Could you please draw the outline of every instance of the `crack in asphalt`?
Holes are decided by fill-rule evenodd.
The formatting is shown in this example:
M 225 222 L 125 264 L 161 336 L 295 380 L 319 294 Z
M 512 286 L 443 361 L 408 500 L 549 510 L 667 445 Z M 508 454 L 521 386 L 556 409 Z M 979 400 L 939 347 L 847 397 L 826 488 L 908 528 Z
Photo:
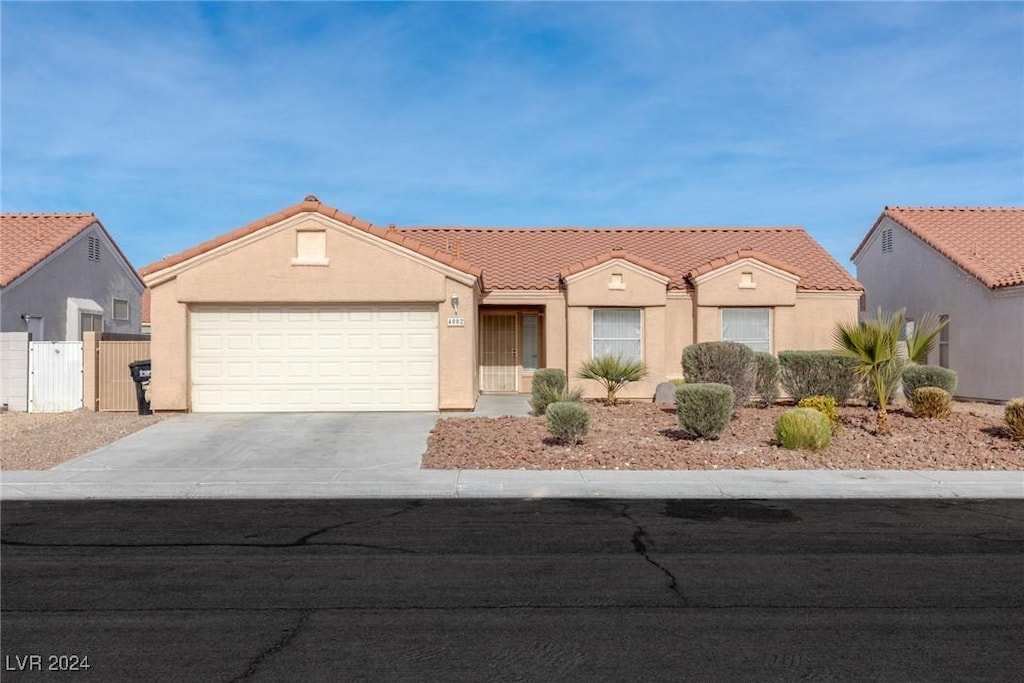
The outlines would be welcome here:
M 634 550 L 647 562 L 663 573 L 669 579 L 668 588 L 685 606 L 692 606 L 687 598 L 683 593 L 675 576 L 669 569 L 652 558 L 649 553 L 645 539 L 649 539 L 643 526 L 629 514 L 629 505 L 623 505 L 620 515 L 634 525 L 634 530 L 631 540 Z
M 268 658 L 276 654 L 291 643 L 311 615 L 312 611 L 305 611 L 298 619 L 295 623 L 284 635 L 281 639 L 257 655 L 250 663 L 246 672 L 239 676 L 232 679 L 232 681 L 241 681 L 249 678 L 255 674 L 257 668 Z

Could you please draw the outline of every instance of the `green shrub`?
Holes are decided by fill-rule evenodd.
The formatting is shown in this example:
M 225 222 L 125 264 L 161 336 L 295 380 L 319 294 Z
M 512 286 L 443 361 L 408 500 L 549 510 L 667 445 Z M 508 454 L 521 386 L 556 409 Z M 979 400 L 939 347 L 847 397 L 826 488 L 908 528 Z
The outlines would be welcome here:
M 911 403 L 915 416 L 923 418 L 947 418 L 950 412 L 951 396 L 945 389 L 937 387 L 918 387 L 911 398 Z
M 855 393 L 859 384 L 854 368 L 858 365 L 855 361 L 841 357 L 830 351 L 783 351 L 778 354 L 780 369 L 780 382 L 783 389 L 797 402 L 809 396 L 822 395 L 832 396 L 839 406 L 845 404 Z
M 583 389 L 568 389 L 565 370 L 555 368 L 545 368 L 535 370 L 532 383 L 530 406 L 534 415 L 539 416 L 544 415 L 548 404 L 556 402 L 578 402 L 582 399 Z
M 805 450 L 818 451 L 828 446 L 831 438 L 831 427 L 827 416 L 815 409 L 798 407 L 784 412 L 777 418 L 774 429 L 777 442 L 785 448 L 792 450 Z
M 548 428 L 551 432 L 561 443 L 572 446 L 579 442 L 582 436 L 589 430 L 590 422 L 590 415 L 585 406 L 577 402 L 553 402 L 547 406 L 546 412 Z
M 684 379 L 680 379 L 676 378 L 678 379 L 674 379 L 668 380 L 673 384 L 674 384 L 677 388 L 686 384 L 686 382 Z
M 904 368 L 902 373 L 903 391 L 904 395 L 909 402 L 913 400 L 914 392 L 921 387 L 938 387 L 952 395 L 955 391 L 957 384 L 957 375 L 955 371 L 936 366 L 908 364 Z
M 729 424 L 735 404 L 733 389 L 729 385 L 718 383 L 693 383 L 679 387 L 675 393 L 679 429 L 690 438 L 716 439 Z
M 1024 396 L 1010 400 L 1006 405 L 1004 415 L 1005 428 L 1010 437 L 1018 441 L 1024 441 Z
M 755 390 L 760 400 L 759 406 L 765 408 L 770 407 L 779 397 L 779 362 L 775 356 L 766 352 L 753 352 L 757 370 L 756 373 Z
M 605 405 L 613 405 L 617 403 L 617 395 L 620 390 L 629 383 L 640 380 L 648 373 L 642 361 L 627 359 L 621 356 L 601 356 L 587 361 L 583 364 L 577 374 L 579 378 L 598 381 L 606 390 Z
M 830 396 L 811 396 L 803 399 L 798 403 L 798 407 L 815 409 L 825 415 L 829 420 L 831 431 L 834 433 L 841 430 L 841 427 L 835 399 Z
M 715 383 L 726 384 L 733 389 L 735 405 L 745 406 L 754 390 L 757 377 L 757 366 L 753 351 L 747 346 L 734 342 L 702 342 L 687 347 L 683 350 L 681 365 L 687 383 Z

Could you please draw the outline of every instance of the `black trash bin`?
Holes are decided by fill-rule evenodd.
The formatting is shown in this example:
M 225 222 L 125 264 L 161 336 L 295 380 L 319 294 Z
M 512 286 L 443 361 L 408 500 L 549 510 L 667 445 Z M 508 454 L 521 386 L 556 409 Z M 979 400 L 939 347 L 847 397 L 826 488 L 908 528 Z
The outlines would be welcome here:
M 139 415 L 148 415 L 152 414 L 149 401 L 145 398 L 145 391 L 149 383 L 151 376 L 151 360 L 148 359 L 134 361 L 128 364 L 132 378 L 135 383 Z

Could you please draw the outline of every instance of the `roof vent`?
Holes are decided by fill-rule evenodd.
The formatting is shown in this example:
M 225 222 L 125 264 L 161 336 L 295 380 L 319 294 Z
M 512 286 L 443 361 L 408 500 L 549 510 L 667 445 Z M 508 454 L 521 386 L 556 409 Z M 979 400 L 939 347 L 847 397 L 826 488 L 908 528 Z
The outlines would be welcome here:
M 311 202 L 320 203 L 320 200 L 315 195 L 311 194 L 310 194 L 305 197 L 304 201 L 307 202 Z

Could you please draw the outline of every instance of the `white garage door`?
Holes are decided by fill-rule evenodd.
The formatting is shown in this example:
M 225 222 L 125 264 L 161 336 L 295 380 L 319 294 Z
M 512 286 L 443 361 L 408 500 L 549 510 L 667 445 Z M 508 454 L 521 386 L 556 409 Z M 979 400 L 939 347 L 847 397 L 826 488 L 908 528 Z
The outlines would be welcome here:
M 195 308 L 191 314 L 191 409 L 200 412 L 366 411 L 437 410 L 438 354 L 436 308 L 290 306 Z

